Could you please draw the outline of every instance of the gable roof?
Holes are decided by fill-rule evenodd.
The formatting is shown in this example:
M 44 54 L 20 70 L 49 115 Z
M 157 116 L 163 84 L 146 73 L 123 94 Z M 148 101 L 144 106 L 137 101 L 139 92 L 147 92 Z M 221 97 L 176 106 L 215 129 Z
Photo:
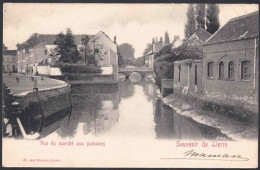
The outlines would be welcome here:
M 190 40 L 191 36 L 192 37 L 195 33 L 199 39 L 200 40 L 203 42 L 204 42 L 210 37 L 211 37 L 212 34 L 211 34 L 205 30 L 200 27 L 201 28 L 199 28 L 184 41 L 186 41 Z
M 257 11 L 252 13 L 234 18 L 230 20 L 214 34 L 204 43 L 204 45 L 209 44 L 217 43 L 222 42 L 233 41 L 235 40 L 253 38 L 259 36 L 259 11 Z
M 3 50 L 3 55 L 16 55 L 17 51 L 15 50 Z
M 32 35 L 27 41 L 23 43 L 18 46 L 18 50 L 31 48 L 43 42 L 47 44 L 45 45 L 54 45 L 54 41 L 56 40 L 56 36 L 58 35 L 52 34 L 40 34 L 36 33 Z M 81 45 L 81 40 L 84 35 L 74 35 L 74 40 L 76 44 L 77 45 Z M 90 40 L 94 38 L 96 36 L 94 35 L 86 35 L 89 36 Z

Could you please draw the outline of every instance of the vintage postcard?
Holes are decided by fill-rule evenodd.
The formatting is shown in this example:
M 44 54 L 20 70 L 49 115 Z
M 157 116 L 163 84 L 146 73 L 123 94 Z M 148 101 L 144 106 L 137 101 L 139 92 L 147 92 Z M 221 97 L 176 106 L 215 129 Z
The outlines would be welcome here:
M 201 4 L 169 3 L 165 4 L 81 3 L 3 3 L 2 84 L 2 167 L 123 167 L 156 168 L 258 168 L 258 133 L 259 47 L 259 4 Z

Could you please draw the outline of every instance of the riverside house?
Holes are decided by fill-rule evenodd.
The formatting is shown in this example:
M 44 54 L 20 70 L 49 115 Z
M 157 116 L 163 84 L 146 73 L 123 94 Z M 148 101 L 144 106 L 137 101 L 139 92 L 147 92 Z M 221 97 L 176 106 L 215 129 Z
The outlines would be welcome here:
M 259 12 L 255 12 L 246 15 L 234 18 L 229 21 L 210 37 L 205 42 L 202 46 L 203 55 L 201 59 L 197 60 L 188 59 L 174 62 L 174 74 L 173 89 L 174 93 L 189 101 L 194 102 L 204 107 L 209 107 L 213 110 L 219 107 L 219 111 L 226 113 L 230 111 L 233 113 L 244 116 L 248 113 L 258 113 L 258 93 L 259 71 Z
M 16 72 L 17 70 L 17 57 L 16 55 L 17 51 L 15 50 L 3 50 L 3 72 Z
M 34 33 L 26 42 L 17 45 L 18 50 L 17 55 L 18 60 L 17 62 L 18 68 L 18 72 L 23 73 L 35 74 L 37 70 L 37 66 L 40 64 L 42 66 L 44 65 L 49 66 L 52 61 L 52 57 L 51 57 L 54 52 L 55 47 L 54 42 L 57 36 L 53 34 L 42 34 Z M 112 67 L 112 65 L 118 65 L 117 47 L 116 43 L 111 40 L 104 32 L 101 31 L 95 35 L 87 35 L 90 39 L 88 45 L 93 52 L 96 60 L 99 66 L 104 67 Z M 79 49 L 84 47 L 82 44 L 81 40 L 84 35 L 74 35 L 75 42 Z M 48 68 L 50 67 L 45 67 Z
M 257 112 L 258 97 L 259 67 L 259 11 L 238 17 L 232 19 L 216 32 L 212 37 L 207 40 L 203 46 L 203 86 L 205 98 L 216 103 L 224 103 L 233 106 L 242 106 L 250 108 L 254 107 Z
M 189 98 L 199 97 L 202 93 L 202 52 L 200 56 L 196 59 L 188 59 L 177 61 L 174 62 L 174 67 L 173 86 L 173 90 L 175 94 L 181 96 L 181 97 L 185 96 L 185 97 L 189 96 Z M 200 27 L 184 41 L 183 44 L 194 45 L 199 45 L 202 49 L 202 44 L 212 35 Z

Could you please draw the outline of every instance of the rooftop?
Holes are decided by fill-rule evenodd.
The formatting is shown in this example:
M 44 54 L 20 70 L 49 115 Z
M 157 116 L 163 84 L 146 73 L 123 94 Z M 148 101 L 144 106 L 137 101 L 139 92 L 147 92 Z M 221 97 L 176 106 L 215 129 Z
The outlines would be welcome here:
M 57 35 L 55 34 L 40 34 L 36 33 L 32 35 L 27 41 L 23 43 L 18 46 L 18 50 L 31 48 L 41 43 L 46 43 L 46 45 L 53 45 Z M 81 39 L 82 39 L 84 35 L 74 35 L 74 40 L 77 45 L 80 45 L 81 43 Z M 91 39 L 96 35 L 86 35 Z
M 3 55 L 16 55 L 17 53 L 17 51 L 15 50 L 3 50 Z
M 204 43 L 204 45 L 217 43 L 222 42 L 232 41 L 241 39 L 245 39 L 257 37 L 259 36 L 259 11 L 257 11 L 252 13 L 234 18 L 230 20 L 214 34 Z
M 190 39 L 191 36 L 192 38 L 192 35 L 196 34 L 201 41 L 204 42 L 210 37 L 211 37 L 212 34 L 211 34 L 205 30 L 200 27 L 201 28 L 199 28 L 184 41 L 186 41 Z

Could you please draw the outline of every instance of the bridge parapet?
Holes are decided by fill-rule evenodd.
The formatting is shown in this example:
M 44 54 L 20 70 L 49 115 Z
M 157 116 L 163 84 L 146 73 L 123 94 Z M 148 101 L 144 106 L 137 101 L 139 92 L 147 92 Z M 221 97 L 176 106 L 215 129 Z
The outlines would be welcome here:
M 129 71 L 133 72 L 138 71 L 149 71 L 149 72 L 154 70 L 152 68 L 144 67 L 132 67 L 134 68 L 130 67 L 128 68 L 119 68 L 119 72 Z

